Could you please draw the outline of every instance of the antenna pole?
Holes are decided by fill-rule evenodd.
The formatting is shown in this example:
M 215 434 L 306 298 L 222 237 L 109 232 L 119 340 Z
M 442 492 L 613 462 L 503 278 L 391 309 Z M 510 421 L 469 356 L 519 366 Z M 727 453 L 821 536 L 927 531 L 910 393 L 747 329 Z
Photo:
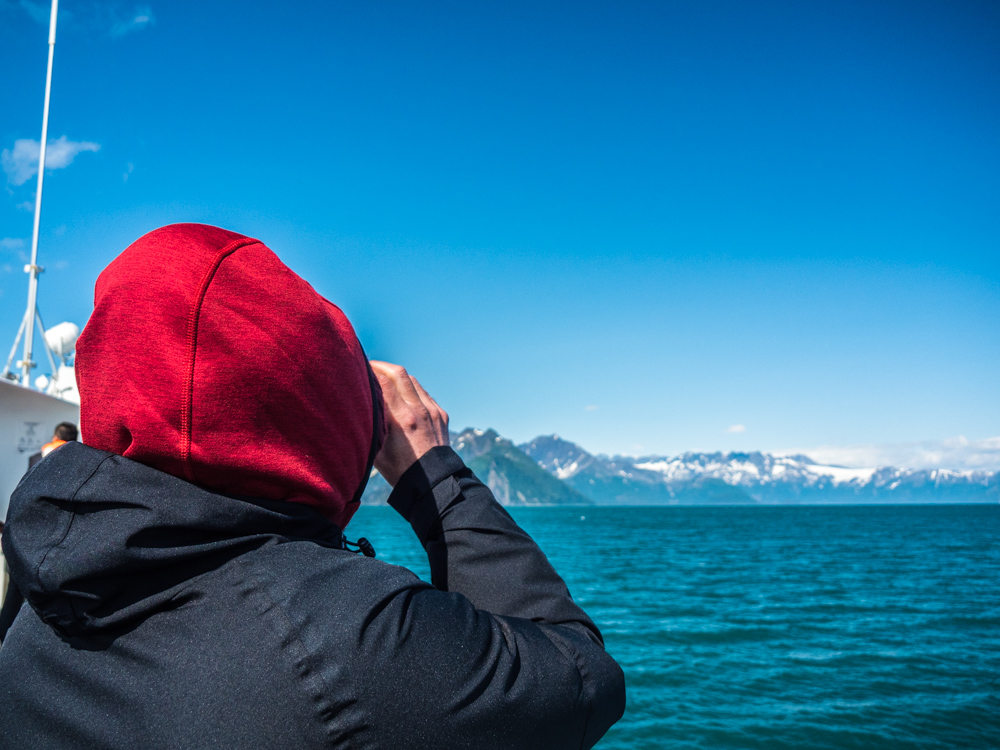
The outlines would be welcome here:
M 49 47 L 39 161 L 30 264 L 25 269 L 29 274 L 29 286 L 26 316 L 37 317 L 37 295 L 38 275 L 42 270 L 37 264 L 38 241 L 47 140 L 47 132 L 56 29 L 58 0 L 52 0 L 48 43 Z M 30 370 L 37 364 L 32 361 L 34 325 L 26 321 L 24 333 L 25 339 L 23 360 L 19 363 L 21 367 L 21 385 L 26 387 L 30 385 Z

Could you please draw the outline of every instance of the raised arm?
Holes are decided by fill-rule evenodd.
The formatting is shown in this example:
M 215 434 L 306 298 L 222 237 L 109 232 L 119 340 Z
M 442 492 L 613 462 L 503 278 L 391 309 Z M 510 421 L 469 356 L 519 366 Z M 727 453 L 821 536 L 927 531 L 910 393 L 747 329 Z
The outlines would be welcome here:
M 439 707 L 463 706 L 462 712 L 444 710 L 441 727 L 458 747 L 466 740 L 476 747 L 588 748 L 595 744 L 624 711 L 624 678 L 618 665 L 604 650 L 599 630 L 570 596 L 566 586 L 541 551 L 448 445 L 447 415 L 402 368 L 373 361 L 384 395 L 388 435 L 375 465 L 395 488 L 388 502 L 409 521 L 428 554 L 435 588 L 411 594 L 404 610 L 392 614 L 407 621 L 408 647 L 397 655 L 406 662 L 438 662 L 444 673 L 429 694 L 420 694 L 422 710 L 436 714 Z

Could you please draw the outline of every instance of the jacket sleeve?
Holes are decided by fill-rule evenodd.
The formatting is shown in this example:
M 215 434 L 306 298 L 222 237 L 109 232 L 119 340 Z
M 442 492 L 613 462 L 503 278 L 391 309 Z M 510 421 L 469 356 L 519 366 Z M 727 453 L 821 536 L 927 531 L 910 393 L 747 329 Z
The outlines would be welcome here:
M 388 502 L 409 521 L 428 554 L 434 586 L 409 590 L 402 605 L 398 597 L 384 609 L 394 623 L 394 673 L 411 677 L 410 686 L 389 696 L 382 692 L 383 719 L 408 727 L 412 733 L 400 746 L 424 747 L 420 737 L 426 731 L 427 746 L 493 748 L 591 748 L 623 714 L 625 701 L 624 675 L 604 649 L 599 630 L 573 601 L 566 586 L 533 540 L 520 528 L 450 447 L 434 448 L 404 474 Z

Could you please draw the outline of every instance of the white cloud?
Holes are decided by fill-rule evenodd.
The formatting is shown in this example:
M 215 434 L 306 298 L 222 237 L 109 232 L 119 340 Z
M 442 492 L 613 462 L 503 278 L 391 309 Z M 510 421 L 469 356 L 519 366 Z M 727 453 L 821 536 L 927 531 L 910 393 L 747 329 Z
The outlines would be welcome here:
M 29 212 L 33 212 L 35 207 L 34 200 L 30 201 L 24 201 L 18 204 L 17 203 L 17 208 L 23 211 Z
M 0 11 L 11 11 L 19 9 L 25 12 L 32 20 L 41 25 L 46 27 L 50 24 L 51 3 L 43 0 L 0 0 Z M 67 23 L 73 21 L 75 13 L 61 6 L 58 13 L 58 21 L 60 28 L 66 28 Z
M 153 26 L 156 19 L 149 4 L 141 4 L 133 6 L 131 11 L 124 11 L 125 3 L 114 2 L 94 2 L 80 8 L 77 14 L 61 7 L 59 11 L 59 24 L 62 29 L 68 28 L 90 35 L 106 33 L 113 37 L 119 37 Z M 49 26 L 51 8 L 50 3 L 37 0 L 0 0 L 0 10 L 9 10 L 19 8 L 40 25 Z
M 4 149 L 0 155 L 0 161 L 10 183 L 16 186 L 24 184 L 37 173 L 40 150 L 40 142 L 30 139 L 19 139 L 15 141 L 13 149 Z M 87 151 L 96 152 L 100 150 L 100 144 L 84 141 L 78 142 L 70 141 L 65 135 L 47 144 L 46 151 L 46 169 L 60 169 L 69 166 L 77 154 Z
M 585 410 L 590 411 L 594 411 L 599 410 L 600 407 L 596 405 L 589 405 L 585 407 Z
M 742 433 L 746 431 L 746 427 L 742 424 L 734 424 L 727 428 L 726 431 L 728 433 Z
M 938 441 L 927 441 L 907 443 L 857 445 L 845 446 L 825 446 L 810 450 L 792 451 L 787 453 L 802 453 L 821 464 L 843 466 L 853 468 L 887 466 L 914 469 L 982 470 L 993 471 L 1000 470 L 1000 437 L 971 441 L 962 436 Z
M 5 237 L 0 240 L 0 247 L 10 250 L 23 248 L 25 244 L 24 240 L 20 238 L 13 238 Z
M 119 37 L 130 33 L 148 28 L 155 25 L 155 19 L 150 5 L 140 5 L 135 7 L 135 10 L 125 18 L 120 18 L 114 21 L 110 31 L 111 36 Z
M 23 10 L 35 21 L 42 24 L 48 25 L 50 21 L 51 6 L 47 3 L 33 2 L 30 0 L 21 0 L 16 4 Z

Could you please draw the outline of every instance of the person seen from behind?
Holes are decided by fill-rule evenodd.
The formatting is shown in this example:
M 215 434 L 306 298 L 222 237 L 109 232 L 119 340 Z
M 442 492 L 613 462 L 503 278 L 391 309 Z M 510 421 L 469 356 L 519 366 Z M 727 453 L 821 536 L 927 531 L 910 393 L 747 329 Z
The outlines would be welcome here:
M 381 748 L 590 749 L 624 713 L 624 674 L 604 648 L 601 635 L 542 552 L 449 446 L 448 415 L 403 367 L 367 359 L 347 318 L 258 241 L 208 225 L 180 224 L 157 229 L 134 242 L 97 279 L 94 312 L 76 346 L 83 443 L 67 443 L 34 469 L 13 494 L 3 546 L 14 579 L 30 605 L 21 609 L 0 651 L 0 748 Z M 374 466 L 393 487 L 388 503 L 408 521 L 429 557 L 431 584 L 405 569 L 356 553 L 344 535 Z
M 16 616 L 24 602 L 23 596 L 15 583 L 9 580 L 0 610 L 0 644 L 4 640 Z M 29 470 L 45 457 L 61 446 L 78 439 L 78 429 L 76 425 L 70 422 L 62 422 L 56 426 L 52 440 L 42 446 L 41 451 L 29 457 Z M 4 561 L 4 573 L 6 576 L 6 562 Z M 4 525 L 0 522 L 0 533 Z
M 40 452 L 36 453 L 29 457 L 29 469 L 57 448 L 69 442 L 78 440 L 78 429 L 76 425 L 70 422 L 62 422 L 56 426 L 52 439 L 41 448 Z

